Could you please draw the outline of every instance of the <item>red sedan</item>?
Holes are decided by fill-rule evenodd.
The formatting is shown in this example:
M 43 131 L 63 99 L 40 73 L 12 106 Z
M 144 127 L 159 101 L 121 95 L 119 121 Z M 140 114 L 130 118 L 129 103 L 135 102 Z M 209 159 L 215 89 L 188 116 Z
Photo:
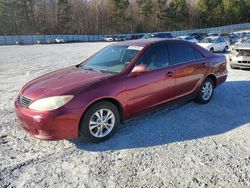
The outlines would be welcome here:
M 202 48 L 197 45 L 185 41 L 166 39 L 146 39 L 118 43 L 108 46 L 78 65 L 66 68 L 47 74 L 32 81 L 27 84 L 21 89 L 20 93 L 15 102 L 16 113 L 20 121 L 23 128 L 37 138 L 48 140 L 53 140 L 66 139 L 80 137 L 89 142 L 101 142 L 111 137 L 116 131 L 120 123 L 128 119 L 163 105 L 175 102 L 181 100 L 186 100 L 195 99 L 198 103 L 205 104 L 209 102 L 212 97 L 215 88 L 224 82 L 227 77 L 226 60 L 224 56 L 215 55 Z

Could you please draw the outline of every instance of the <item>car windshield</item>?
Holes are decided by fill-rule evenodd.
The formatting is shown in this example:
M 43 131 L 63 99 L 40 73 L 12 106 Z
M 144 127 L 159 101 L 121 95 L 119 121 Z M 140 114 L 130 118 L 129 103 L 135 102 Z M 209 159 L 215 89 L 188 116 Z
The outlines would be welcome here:
M 245 39 L 244 39 L 243 43 L 250 43 L 250 37 Z
M 100 72 L 118 73 L 122 72 L 135 57 L 143 47 L 137 46 L 113 45 L 115 46 L 109 46 L 103 49 L 93 56 L 88 59 L 80 65 L 78 66 L 80 67 L 87 70 L 99 71 Z
M 216 43 L 216 38 L 205 38 L 201 40 L 200 43 Z
M 242 40 L 242 43 L 250 43 L 250 35 L 245 36 Z

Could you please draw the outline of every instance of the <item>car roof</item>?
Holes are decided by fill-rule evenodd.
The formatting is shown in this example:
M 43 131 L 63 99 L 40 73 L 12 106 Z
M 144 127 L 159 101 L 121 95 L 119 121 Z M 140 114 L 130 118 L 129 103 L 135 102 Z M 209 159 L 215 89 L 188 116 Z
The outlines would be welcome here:
M 116 45 L 123 45 L 134 46 L 138 46 L 145 47 L 146 46 L 155 44 L 160 42 L 169 41 L 173 40 L 174 39 L 162 38 L 151 38 L 147 39 L 141 39 L 135 40 L 125 41 L 113 44 Z
M 222 38 L 219 36 L 208 36 L 210 37 L 205 37 L 208 38 L 213 39 Z
M 182 36 L 177 36 L 181 38 L 191 37 L 189 36 L 186 35 Z

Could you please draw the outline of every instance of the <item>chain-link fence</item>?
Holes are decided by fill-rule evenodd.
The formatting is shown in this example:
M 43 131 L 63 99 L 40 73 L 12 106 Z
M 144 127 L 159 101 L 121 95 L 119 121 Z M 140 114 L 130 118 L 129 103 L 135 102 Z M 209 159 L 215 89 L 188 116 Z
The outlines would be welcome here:
M 92 42 L 103 41 L 103 38 L 107 36 L 113 36 L 111 37 L 120 36 L 127 38 L 125 39 L 129 39 L 133 38 L 132 36 L 140 35 L 140 36 L 145 34 L 147 33 L 137 33 L 135 34 L 128 34 L 106 35 L 30 35 L 8 36 L 0 36 L 0 45 L 5 45 L 20 44 L 24 44 L 51 43 L 55 42 L 56 37 L 57 38 L 61 38 L 66 42 Z M 244 23 L 242 24 L 237 24 L 218 27 L 207 28 L 199 29 L 193 29 L 177 31 L 171 31 L 170 33 L 174 36 L 187 35 L 191 33 L 212 33 L 210 32 L 217 33 L 232 32 L 240 30 L 250 29 L 250 23 Z

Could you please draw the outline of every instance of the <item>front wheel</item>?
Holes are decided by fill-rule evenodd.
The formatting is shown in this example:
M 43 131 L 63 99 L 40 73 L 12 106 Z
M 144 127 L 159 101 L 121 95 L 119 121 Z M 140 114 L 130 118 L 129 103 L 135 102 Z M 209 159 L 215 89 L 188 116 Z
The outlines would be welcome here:
M 201 87 L 197 96 L 196 101 L 198 103 L 203 104 L 207 104 L 211 99 L 213 95 L 214 89 L 214 84 L 211 78 L 206 78 L 201 85 Z
M 79 133 L 80 137 L 86 141 L 94 143 L 98 143 L 106 140 L 113 136 L 113 135 L 116 131 L 120 123 L 120 117 L 119 112 L 116 106 L 113 104 L 109 102 L 105 101 L 101 101 L 94 104 L 89 108 L 83 116 L 80 125 L 79 129 Z
M 210 48 L 209 52 L 210 51 L 212 53 L 214 53 L 214 48 Z

